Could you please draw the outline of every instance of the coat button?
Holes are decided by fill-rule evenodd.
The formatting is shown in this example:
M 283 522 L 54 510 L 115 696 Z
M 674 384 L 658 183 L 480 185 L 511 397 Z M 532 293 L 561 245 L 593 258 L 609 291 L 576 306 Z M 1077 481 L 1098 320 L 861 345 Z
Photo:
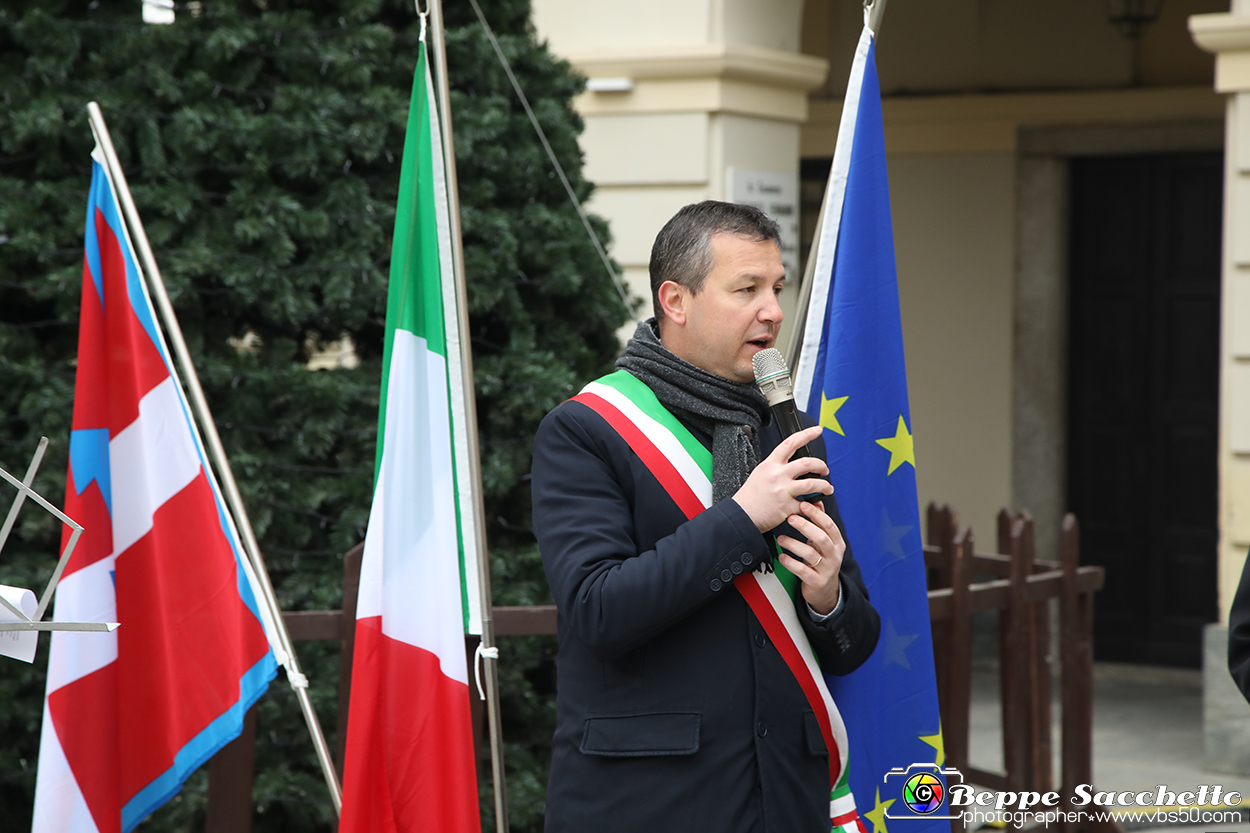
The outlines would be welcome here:
M 735 575 L 741 574 L 742 570 L 742 565 L 735 561 L 731 563 L 730 568 L 731 572 Z
M 757 735 L 761 738 L 765 737 L 768 733 L 768 727 L 764 721 L 760 721 L 757 725 Z
M 724 569 L 721 574 L 721 580 L 726 582 L 732 581 L 734 574 L 728 569 Z
M 761 633 L 757 632 L 754 638 L 755 644 L 760 648 L 766 647 L 767 642 L 765 636 Z
M 751 554 L 744 552 L 741 556 L 740 560 L 742 564 L 748 566 L 753 563 L 753 558 Z
M 722 583 L 720 579 L 713 578 L 710 583 L 710 588 L 714 593 L 720 590 L 722 586 Z

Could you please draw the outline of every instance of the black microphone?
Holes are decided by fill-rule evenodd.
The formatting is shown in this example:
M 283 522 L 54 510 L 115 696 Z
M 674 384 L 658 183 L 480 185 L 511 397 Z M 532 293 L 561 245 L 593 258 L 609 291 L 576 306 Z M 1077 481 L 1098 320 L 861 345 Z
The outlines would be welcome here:
M 752 359 L 757 384 L 767 401 L 773 418 L 777 423 L 782 440 L 805 429 L 799 418 L 793 394 L 792 382 L 788 368 L 782 354 L 776 348 L 767 348 L 756 353 Z M 824 496 L 818 492 L 798 496 L 799 500 L 813 503 L 821 501 Z M 806 443 L 792 455 L 791 459 L 814 456 Z
M 803 430 L 794 398 L 791 377 L 785 361 L 780 351 L 774 348 L 767 348 L 756 353 L 752 359 L 754 372 L 757 384 L 767 401 L 773 418 L 777 423 L 783 440 L 788 437 Z M 793 457 L 813 456 L 807 445 L 802 445 Z

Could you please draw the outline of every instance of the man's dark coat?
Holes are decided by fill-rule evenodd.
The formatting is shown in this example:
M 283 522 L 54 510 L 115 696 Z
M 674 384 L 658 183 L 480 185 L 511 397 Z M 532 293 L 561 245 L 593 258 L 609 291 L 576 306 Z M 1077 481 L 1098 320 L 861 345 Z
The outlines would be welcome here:
M 1230 610 L 1228 634 L 1228 658 L 1230 673 L 1243 695 L 1250 702 L 1250 557 L 1243 567 L 1243 572 Z
M 535 438 L 532 488 L 534 525 L 558 613 L 559 640 L 557 714 L 546 818 L 547 833 L 662 833 L 669 831 L 825 833 L 829 830 L 829 774 L 827 752 L 813 713 L 796 680 L 731 580 L 767 558 L 770 544 L 735 501 L 724 500 L 688 521 L 620 435 L 585 404 L 568 400 L 546 416 Z M 848 546 L 841 571 L 843 593 L 838 610 L 821 624 L 814 621 L 800 596 L 798 613 L 824 671 L 847 674 L 864 662 L 876 645 L 880 625 Z M 759 433 L 764 456 L 781 440 L 771 424 Z M 843 527 L 834 498 L 825 499 L 825 510 Z M 823 440 L 811 445 L 824 458 Z M 849 726 L 848 731 L 872 731 L 871 727 Z M 774 531 L 801 537 L 785 526 Z M 694 434 L 710 449 L 710 437 Z

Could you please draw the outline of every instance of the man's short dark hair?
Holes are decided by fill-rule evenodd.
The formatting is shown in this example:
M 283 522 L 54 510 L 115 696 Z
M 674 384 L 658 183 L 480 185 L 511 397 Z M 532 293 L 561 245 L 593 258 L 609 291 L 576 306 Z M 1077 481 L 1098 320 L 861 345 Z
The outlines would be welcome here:
M 687 288 L 693 295 L 699 293 L 714 264 L 709 242 L 713 234 L 734 234 L 756 242 L 772 241 L 780 247 L 780 230 L 778 224 L 760 209 L 747 205 L 710 200 L 684 206 L 665 225 L 658 234 L 652 247 L 649 268 L 654 313 L 658 320 L 664 316 L 658 296 L 660 285 L 669 280 Z

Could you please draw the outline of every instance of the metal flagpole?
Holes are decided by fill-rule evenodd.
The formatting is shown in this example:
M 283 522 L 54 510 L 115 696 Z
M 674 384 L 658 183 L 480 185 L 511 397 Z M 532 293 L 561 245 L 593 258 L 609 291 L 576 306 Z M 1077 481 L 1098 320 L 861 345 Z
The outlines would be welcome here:
M 815 228 L 816 232 L 811 244 L 804 272 L 794 324 L 790 332 L 786 353 L 790 368 L 796 368 L 802 347 L 802 334 L 805 328 L 820 237 L 820 230 L 824 225 L 825 201 L 822 197 L 820 210 Z M 865 25 L 873 32 L 874 41 L 878 39 L 884 13 L 888 0 L 863 0 Z
M 787 344 L 786 355 L 790 368 L 794 368 L 797 363 L 810 300 L 820 237 L 819 231 L 823 226 L 825 211 L 825 201 L 823 198 L 815 227 L 816 231 L 810 246 L 800 289 L 800 293 L 794 322 L 791 327 Z
M 875 39 L 879 36 L 881 23 L 888 0 L 871 0 L 871 2 L 865 2 L 866 20 L 866 24 L 872 31 Z
M 441 0 L 429 0 L 431 37 L 436 68 L 440 127 L 444 149 L 454 273 L 461 336 L 459 340 L 466 413 L 466 429 L 473 495 L 473 521 L 476 530 L 479 589 L 481 604 L 481 651 L 483 658 L 496 823 L 496 830 L 505 833 L 509 829 L 506 796 L 502 739 L 500 723 L 497 660 L 494 637 L 489 565 L 481 488 L 481 474 L 467 299 L 466 281 L 452 125 L 452 119 Z
M 276 658 L 286 669 L 288 681 L 296 695 L 308 726 L 336 813 L 341 812 L 341 789 L 328 747 L 307 692 L 308 680 L 301 671 L 252 527 L 197 375 L 119 161 L 99 105 L 92 100 L 87 106 L 93 132 L 102 149 L 150 289 L 180 369 L 191 404 L 207 442 L 208 450 L 223 487 L 227 504 L 242 538 L 244 549 L 250 562 L 279 643 L 275 648 Z

